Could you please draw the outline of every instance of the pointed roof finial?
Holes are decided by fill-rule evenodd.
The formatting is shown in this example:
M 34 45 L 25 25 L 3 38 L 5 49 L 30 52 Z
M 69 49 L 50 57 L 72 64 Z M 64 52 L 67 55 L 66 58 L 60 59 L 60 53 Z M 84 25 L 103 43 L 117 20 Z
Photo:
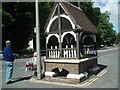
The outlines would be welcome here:
M 78 0 L 78 8 L 80 8 L 80 2 Z

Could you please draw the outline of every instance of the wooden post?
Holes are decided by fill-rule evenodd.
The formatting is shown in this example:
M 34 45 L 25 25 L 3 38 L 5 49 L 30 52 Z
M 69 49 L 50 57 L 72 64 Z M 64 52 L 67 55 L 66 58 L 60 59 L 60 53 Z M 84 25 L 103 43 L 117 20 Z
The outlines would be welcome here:
M 80 54 L 80 58 L 84 57 L 83 56 L 82 52 L 83 54 L 83 49 L 82 38 L 82 33 L 84 32 L 80 32 L 79 35 L 79 46 L 80 50 L 79 48 L 80 52 L 79 50 Z
M 97 57 L 97 42 L 94 42 L 94 50 Z
M 53 50 L 52 52 L 53 47 L 51 45 L 51 56 L 49 57 L 53 57 Z
M 46 55 L 46 58 L 51 56 L 51 51 L 48 51 L 49 56 Z M 46 52 L 46 54 L 47 54 L 47 53 Z
M 71 51 L 72 57 L 73 59 L 74 52 L 73 54 L 73 49 Z M 73 48 L 73 45 L 71 45 L 71 48 Z
M 55 56 L 57 59 L 58 55 L 57 50 L 57 46 L 55 46 L 55 50 L 56 48 L 55 52 Z
M 66 45 L 66 49 L 65 52 L 67 59 L 69 57 L 68 52 L 68 45 Z
M 50 55 L 49 53 L 51 52 L 47 50 L 47 41 L 46 43 L 46 59 L 51 56 Z M 49 55 L 48 56 L 48 54 L 49 54 Z
M 79 44 L 80 38 L 79 40 L 80 36 L 79 38 L 79 32 L 77 30 L 76 35 L 76 39 L 77 37 L 76 44 L 77 48 L 76 46 L 77 50 L 77 59 L 80 59 L 80 42 Z
M 60 32 L 61 30 L 61 26 L 60 13 L 60 6 L 58 2 L 58 17 L 59 15 L 58 20 L 58 26 Z M 60 52 L 60 58 L 62 58 L 62 49 L 61 36 L 61 31 L 59 34 L 60 44 L 59 43 Z
M 64 49 L 63 51 L 63 57 L 65 57 L 65 53 L 66 53 Z

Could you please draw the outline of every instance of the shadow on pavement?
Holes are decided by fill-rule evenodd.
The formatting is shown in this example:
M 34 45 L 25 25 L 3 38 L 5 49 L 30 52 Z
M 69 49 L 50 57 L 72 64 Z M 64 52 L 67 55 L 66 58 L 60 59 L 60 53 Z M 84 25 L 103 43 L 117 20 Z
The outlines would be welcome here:
M 28 80 L 33 76 L 26 76 L 28 77 L 23 77 L 13 78 L 13 83 L 26 80 Z
M 98 73 L 108 67 L 106 65 L 98 64 L 99 68 L 99 71 L 95 74 L 99 74 Z
M 101 70 L 102 70 L 108 67 L 105 65 L 100 64 L 98 65 L 100 69 Z
M 107 50 L 109 48 L 104 48 L 106 47 L 102 48 L 98 48 L 97 50 Z

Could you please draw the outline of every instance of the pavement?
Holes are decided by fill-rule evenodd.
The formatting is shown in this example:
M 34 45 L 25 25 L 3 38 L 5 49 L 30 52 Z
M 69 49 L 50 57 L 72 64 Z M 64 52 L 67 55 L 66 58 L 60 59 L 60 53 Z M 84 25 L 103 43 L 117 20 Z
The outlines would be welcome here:
M 112 46 L 101 48 L 100 47 L 97 51 L 99 52 L 97 53 L 103 52 L 115 50 L 116 50 L 120 47 L 117 45 L 113 46 Z
M 52 80 L 44 80 L 46 79 L 39 80 L 36 78 L 31 78 L 30 81 L 36 83 L 40 83 L 51 84 L 55 85 L 64 86 L 77 87 L 84 87 L 88 86 L 94 82 L 101 77 L 108 71 L 104 70 L 101 71 L 96 75 L 89 79 L 83 82 L 79 83 L 69 83 L 63 82 L 59 82 L 56 80 L 57 81 L 53 80 L 53 77 Z
M 41 79 L 43 80 L 39 80 L 36 78 L 31 78 L 30 81 L 36 83 L 41 83 L 52 84 L 56 85 L 65 86 L 78 87 L 86 87 L 92 84 L 101 77 L 107 72 L 107 69 L 104 69 L 102 70 L 96 75 L 91 76 L 91 78 L 81 83 L 75 84 L 67 83 L 61 82 L 57 82 L 57 79 L 56 81 L 54 80 L 47 80 Z M 98 50 L 98 53 L 108 52 L 109 51 L 118 50 L 118 47 L 117 46 L 111 47 L 113 48 L 109 47 L 103 48 Z M 112 54 L 108 55 L 111 56 L 111 55 Z M 113 53 L 112 55 L 114 55 Z M 102 55 L 101 57 L 103 57 Z M 58 79 L 59 79 L 59 78 L 58 77 Z
M 99 55 L 98 62 L 100 64 L 106 66 L 106 68 L 104 69 L 95 76 L 92 77 L 84 82 L 76 84 L 67 83 L 52 81 L 48 81 L 44 79 L 40 80 L 36 80 L 38 79 L 36 78 L 31 77 L 32 73 L 33 72 L 30 72 L 24 73 L 25 68 L 23 64 L 24 63 L 29 60 L 32 58 L 23 59 L 20 59 L 16 60 L 15 64 L 15 68 L 13 76 L 15 78 L 13 78 L 16 82 L 10 85 L 7 85 L 3 82 L 5 82 L 5 68 L 3 64 L 1 62 L 0 64 L 1 68 L 3 68 L 1 72 L 0 70 L 0 75 L 4 79 L 0 80 L 0 84 L 2 88 L 118 88 L 118 76 L 119 78 L 118 73 L 118 47 L 116 46 L 113 47 L 107 47 L 103 49 L 99 49 L 98 52 L 98 57 Z

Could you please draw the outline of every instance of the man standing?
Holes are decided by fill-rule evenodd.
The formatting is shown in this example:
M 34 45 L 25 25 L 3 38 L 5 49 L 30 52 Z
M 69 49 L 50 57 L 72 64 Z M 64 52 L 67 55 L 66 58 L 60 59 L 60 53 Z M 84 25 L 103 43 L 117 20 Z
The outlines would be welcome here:
M 8 84 L 12 83 L 11 78 L 12 80 L 13 68 L 13 64 L 14 58 L 12 50 L 10 46 L 11 46 L 11 42 L 9 40 L 7 41 L 6 42 L 6 46 L 3 51 L 3 55 L 5 60 L 6 68 L 6 84 Z

